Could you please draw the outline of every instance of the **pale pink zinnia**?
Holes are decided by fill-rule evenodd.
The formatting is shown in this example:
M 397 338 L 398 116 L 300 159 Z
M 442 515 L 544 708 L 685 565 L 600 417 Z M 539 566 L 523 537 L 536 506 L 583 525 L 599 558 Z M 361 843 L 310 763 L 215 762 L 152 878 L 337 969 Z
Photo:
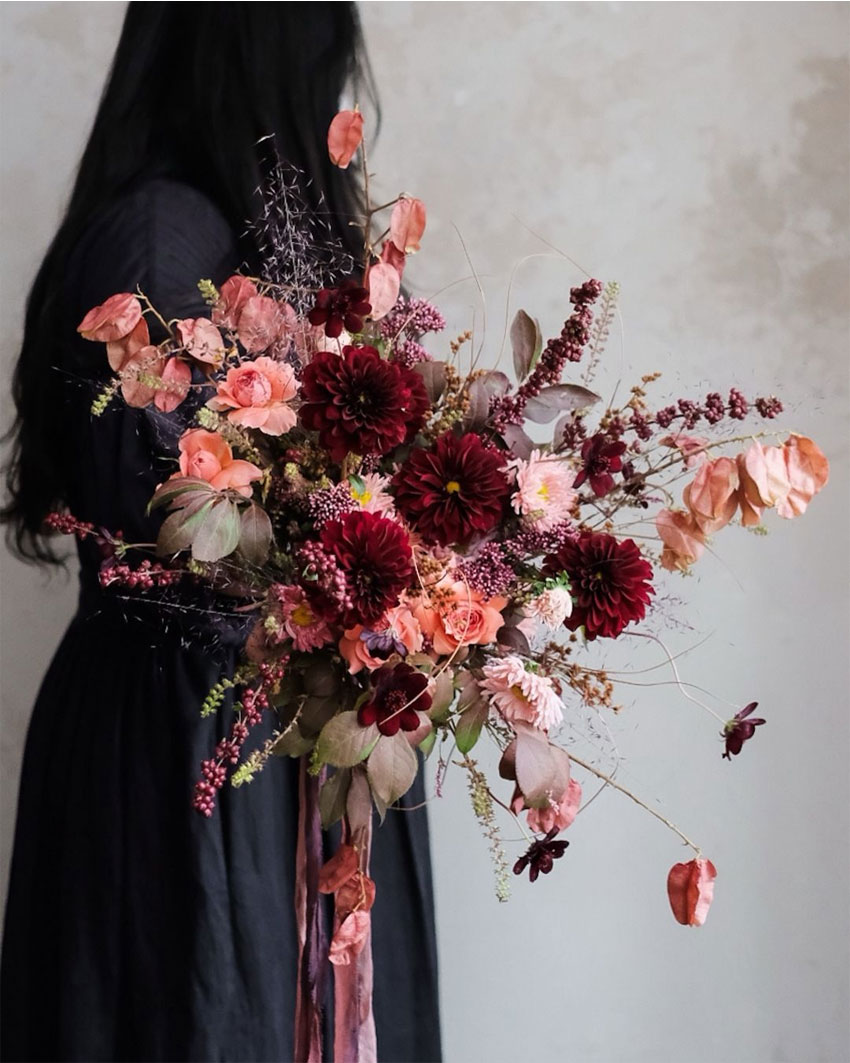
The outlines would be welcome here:
M 509 464 L 516 474 L 516 490 L 512 498 L 513 509 L 537 531 L 547 531 L 563 522 L 569 515 L 576 498 L 576 493 L 572 488 L 576 473 L 560 459 L 542 455 L 540 451 L 534 450 L 528 461 L 517 459 Z
M 375 473 L 360 475 L 362 486 L 351 484 L 351 493 L 354 500 L 361 509 L 392 519 L 396 516 L 393 499 L 386 489 L 390 481 L 388 477 Z
M 292 367 L 268 357 L 260 357 L 244 362 L 228 370 L 225 380 L 218 384 L 217 393 L 207 404 L 216 411 L 227 411 L 227 420 L 242 427 L 256 428 L 268 435 L 278 436 L 292 429 L 296 422 L 296 415 L 289 403 L 297 394 L 297 381 Z
M 491 703 L 508 722 L 522 721 L 546 731 L 561 724 L 563 717 L 560 700 L 549 678 L 526 670 L 521 659 L 513 654 L 502 658 L 493 659 L 483 666 L 484 679 L 480 683 L 480 688 L 491 694 Z
M 306 652 L 320 648 L 330 642 L 332 637 L 330 629 L 325 621 L 314 614 L 302 589 L 295 586 L 281 586 L 276 589 L 276 595 L 280 603 L 282 624 L 287 634 L 292 638 L 294 647 L 297 651 Z

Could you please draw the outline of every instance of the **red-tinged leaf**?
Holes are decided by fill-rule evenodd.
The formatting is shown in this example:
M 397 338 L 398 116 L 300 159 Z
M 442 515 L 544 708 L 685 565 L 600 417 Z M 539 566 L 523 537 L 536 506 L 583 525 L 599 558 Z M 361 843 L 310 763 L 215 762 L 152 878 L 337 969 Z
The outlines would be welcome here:
M 463 418 L 462 427 L 465 432 L 481 430 L 486 424 L 490 407 L 490 397 L 487 388 L 481 380 L 477 379 L 472 382 L 467 391 L 468 409 Z
M 375 723 L 363 728 L 358 721 L 357 712 L 347 711 L 339 714 L 330 720 L 324 727 L 319 736 L 316 749 L 319 761 L 339 767 L 352 767 L 368 757 L 379 737 L 379 732 Z
M 239 550 L 248 562 L 255 565 L 262 565 L 268 558 L 272 537 L 272 525 L 267 513 L 253 501 L 249 506 L 242 511 L 240 521 Z
M 335 933 L 330 946 L 329 953 L 330 962 L 335 965 L 349 965 L 363 949 L 368 939 L 371 925 L 370 913 L 366 910 L 358 910 L 345 919 Z
M 352 834 L 365 829 L 370 825 L 372 816 L 372 796 L 364 767 L 357 767 L 351 773 L 351 783 L 346 804 L 346 814 Z
M 343 110 L 338 113 L 331 122 L 328 132 L 328 151 L 332 163 L 342 169 L 346 169 L 362 141 L 363 137 L 363 115 L 357 110 Z
M 342 843 L 332 857 L 324 864 L 319 873 L 318 886 L 319 892 L 327 894 L 336 892 L 341 885 L 357 873 L 359 869 L 359 857 L 353 846 Z
M 148 512 L 165 505 L 173 504 L 171 508 L 176 508 L 186 502 L 178 502 L 181 495 L 189 496 L 192 492 L 201 492 L 211 496 L 216 493 L 208 481 L 193 477 L 173 477 L 158 486 L 148 506 Z
M 436 403 L 444 392 L 446 383 L 446 362 L 425 361 L 416 364 L 413 368 L 422 378 L 430 401 L 432 405 Z
M 713 898 L 716 870 L 712 862 L 701 857 L 685 863 L 674 864 L 669 873 L 667 883 L 668 896 L 674 916 L 680 924 L 692 926 L 703 925 Z
M 511 385 L 508 376 L 500 371 L 492 370 L 484 373 L 476 379 L 478 380 L 486 390 L 488 395 L 491 399 L 504 396 L 510 389 Z
M 327 830 L 332 825 L 341 819 L 345 814 L 349 788 L 351 784 L 351 771 L 347 769 L 339 769 L 334 774 L 327 778 L 321 788 L 319 795 L 319 806 L 323 828 Z
M 172 556 L 190 547 L 195 536 L 211 510 L 214 500 L 207 497 L 195 511 L 188 510 L 184 507 L 170 514 L 163 523 L 158 534 L 156 552 L 159 557 Z
M 469 680 L 462 691 L 458 706 L 460 714 L 455 727 L 455 737 L 458 750 L 464 755 L 468 754 L 478 741 L 482 729 L 488 719 L 489 711 L 489 703 L 487 698 L 482 695 L 476 681 L 470 675 Z
M 517 741 L 515 737 L 509 744 L 503 752 L 499 765 L 499 774 L 501 778 L 510 781 L 516 781 L 516 757 Z
M 531 652 L 531 648 L 526 635 L 518 627 L 505 625 L 497 633 L 497 644 L 506 648 L 512 649 L 522 655 L 528 656 Z
M 396 269 L 390 264 L 380 261 L 370 266 L 367 273 L 366 286 L 369 292 L 369 302 L 371 306 L 370 318 L 375 321 L 381 320 L 394 308 L 399 296 L 401 279 Z
M 549 806 L 551 794 L 557 789 L 559 772 L 548 738 L 545 733 L 530 725 L 517 721 L 512 724 L 517 735 L 516 754 L 516 774 L 517 782 L 524 797 L 526 806 L 534 808 L 544 808 Z
M 385 240 L 382 244 L 380 257 L 381 261 L 393 266 L 398 272 L 400 277 L 403 277 L 406 261 L 406 255 L 401 251 L 399 251 L 391 240 Z
M 431 705 L 428 711 L 428 715 L 431 720 L 437 722 L 443 722 L 448 716 L 455 694 L 454 677 L 450 669 L 444 669 L 433 678 L 433 689 Z
M 538 396 L 530 399 L 525 408 L 526 419 L 542 424 L 547 423 L 554 419 L 559 413 L 587 408 L 600 401 L 599 395 L 579 385 L 567 384 L 558 384 L 542 389 Z
M 240 533 L 239 513 L 236 504 L 227 499 L 218 499 L 210 508 L 192 540 L 192 557 L 198 561 L 214 562 L 232 553 L 238 545 Z
M 518 382 L 522 382 L 531 370 L 535 358 L 542 344 L 542 339 L 539 325 L 537 321 L 529 316 L 524 310 L 520 309 L 515 316 L 510 329 L 510 337 L 512 348 L 514 368 Z
M 401 197 L 395 205 L 391 214 L 390 229 L 390 239 L 398 251 L 408 254 L 420 251 L 420 241 L 426 226 L 426 211 L 424 203 L 419 199 L 407 197 Z
M 370 911 L 374 904 L 376 893 L 376 886 L 374 881 L 362 872 L 358 872 L 340 886 L 335 898 L 335 909 L 338 916 L 343 920 L 356 911 Z
M 530 438 L 520 425 L 507 425 L 501 432 L 502 437 L 514 456 L 526 460 L 530 458 L 535 445 L 531 438 Z
M 416 776 L 418 765 L 416 754 L 410 746 L 404 733 L 400 731 L 392 737 L 382 736 L 369 756 L 366 767 L 369 783 L 373 793 L 387 806 L 398 800 L 411 786 Z

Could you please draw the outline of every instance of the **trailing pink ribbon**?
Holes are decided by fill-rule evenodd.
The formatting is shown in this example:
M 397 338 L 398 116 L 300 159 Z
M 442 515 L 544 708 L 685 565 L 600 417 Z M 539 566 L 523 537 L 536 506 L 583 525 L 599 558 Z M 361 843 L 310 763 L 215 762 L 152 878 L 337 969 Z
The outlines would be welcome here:
M 294 1056 L 295 1063 L 322 1063 L 321 1005 L 328 952 L 328 943 L 322 916 L 322 905 L 318 887 L 319 872 L 322 864 L 322 835 L 318 796 L 324 773 L 319 776 L 310 776 L 306 758 L 301 758 L 299 766 L 299 808 L 296 859 L 295 904 L 299 947 L 295 1021 Z

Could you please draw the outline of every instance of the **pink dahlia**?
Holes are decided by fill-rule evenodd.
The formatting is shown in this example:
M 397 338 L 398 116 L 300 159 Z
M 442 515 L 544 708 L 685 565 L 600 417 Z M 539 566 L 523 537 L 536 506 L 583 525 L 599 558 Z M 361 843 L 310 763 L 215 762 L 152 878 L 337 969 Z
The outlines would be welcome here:
M 557 726 L 564 720 L 560 700 L 549 678 L 527 670 L 522 660 L 513 654 L 502 658 L 493 659 L 483 666 L 484 679 L 479 683 L 480 687 L 491 695 L 491 703 L 508 722 L 526 722 L 545 731 Z

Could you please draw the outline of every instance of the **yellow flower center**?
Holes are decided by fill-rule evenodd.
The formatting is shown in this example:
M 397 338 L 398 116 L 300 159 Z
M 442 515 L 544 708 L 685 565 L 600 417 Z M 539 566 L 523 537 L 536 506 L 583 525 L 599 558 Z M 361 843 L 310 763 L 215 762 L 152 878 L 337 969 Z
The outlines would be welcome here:
M 544 483 L 539 487 L 537 494 L 544 500 L 548 499 L 550 493 L 549 490 L 548 484 Z
M 304 627 L 308 626 L 314 622 L 314 617 L 308 605 L 302 601 L 291 614 L 291 618 L 296 625 Z
M 357 502 L 362 506 L 367 505 L 373 497 L 371 492 L 364 487 L 362 491 L 355 489 L 352 492 Z
M 451 480 L 446 485 L 446 491 L 450 494 L 456 493 L 460 491 L 460 485 L 457 481 Z
M 527 703 L 529 700 L 522 690 L 520 686 L 514 685 L 510 688 L 510 692 L 519 699 Z

